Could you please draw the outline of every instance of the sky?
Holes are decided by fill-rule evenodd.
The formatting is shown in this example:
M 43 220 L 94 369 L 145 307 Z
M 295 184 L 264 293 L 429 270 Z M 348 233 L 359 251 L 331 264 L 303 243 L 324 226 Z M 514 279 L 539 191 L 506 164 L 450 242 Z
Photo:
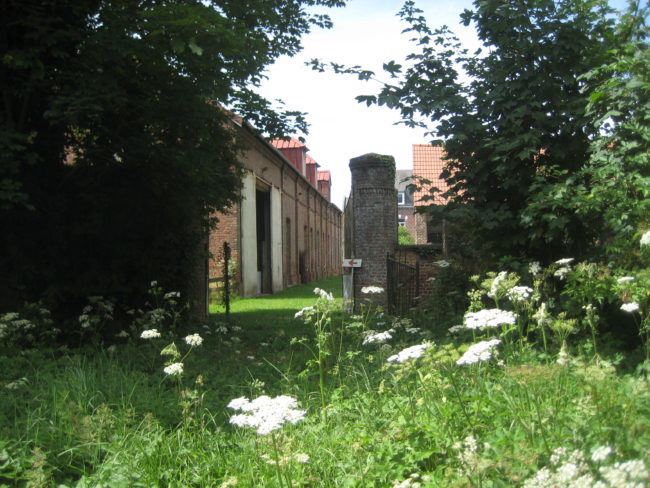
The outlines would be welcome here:
M 374 72 L 382 79 L 382 63 L 393 60 L 399 63 L 416 47 L 409 40 L 412 35 L 400 33 L 407 25 L 396 16 L 403 2 L 399 0 L 349 0 L 346 8 L 326 9 L 334 24 L 332 29 L 317 29 L 303 37 L 303 49 L 297 56 L 280 58 L 266 71 L 267 78 L 258 91 L 269 100 L 282 99 L 286 109 L 306 112 L 310 127 L 305 139 L 311 157 L 319 163 L 321 170 L 330 170 L 332 175 L 332 202 L 341 208 L 350 191 L 349 159 L 371 152 L 394 156 L 398 170 L 412 168 L 412 144 L 428 144 L 431 138 L 426 136 L 423 129 L 394 124 L 399 121 L 399 112 L 385 107 L 369 106 L 356 102 L 355 97 L 364 94 L 376 94 L 381 85 L 375 81 L 359 81 L 354 76 L 315 72 L 304 63 L 314 58 L 346 65 L 359 65 Z M 472 5 L 472 0 L 417 0 L 416 5 L 423 11 L 431 29 L 447 24 L 471 51 L 480 45 L 472 28 L 460 25 L 460 14 Z M 611 0 L 612 7 L 622 8 L 624 0 Z

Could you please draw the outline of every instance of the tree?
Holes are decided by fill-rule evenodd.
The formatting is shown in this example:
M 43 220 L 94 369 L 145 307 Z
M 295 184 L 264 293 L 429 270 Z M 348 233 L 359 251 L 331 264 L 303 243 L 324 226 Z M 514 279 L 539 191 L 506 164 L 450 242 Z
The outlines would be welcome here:
M 77 309 L 75 302 L 89 295 L 110 295 L 131 304 L 137 301 L 153 278 L 174 289 L 186 287 L 194 264 L 205 256 L 196 250 L 214 211 L 233 203 L 240 183 L 239 144 L 225 123 L 226 113 L 219 106 L 227 106 L 252 120 L 271 137 L 286 134 L 296 127 L 307 130 L 302 114 L 288 112 L 276 115 L 271 105 L 253 92 L 263 76 L 263 69 L 282 54 L 292 55 L 300 49 L 300 36 L 314 26 L 329 27 L 328 17 L 306 13 L 305 6 L 341 6 L 343 0 L 181 0 L 173 2 L 158 0 L 76 0 L 68 2 L 7 0 L 0 3 L 3 54 L 0 70 L 3 106 L 0 115 L 0 270 L 0 308 L 14 307 L 22 301 L 44 297 L 52 304 Z
M 649 13 L 637 3 L 632 5 L 618 24 L 612 61 L 594 69 L 581 77 L 587 85 L 591 85 L 587 114 L 598 134 L 591 144 L 589 161 L 574 174 L 552 185 L 541 183 L 523 217 L 527 221 L 533 221 L 549 210 L 558 215 L 574 214 L 589 226 L 589 235 L 594 236 L 593 245 L 609 262 L 629 269 L 639 264 L 639 236 L 650 227 L 650 50 L 648 44 L 648 26 L 644 23 Z
M 448 159 L 447 168 L 443 174 L 451 187 L 447 193 L 450 203 L 443 208 L 431 208 L 433 214 L 476 234 L 475 244 L 488 256 L 529 255 L 548 260 L 567 255 L 578 257 L 586 254 L 594 237 L 592 228 L 576 213 L 557 213 L 548 205 L 532 217 L 525 212 L 547 185 L 567 181 L 588 161 L 591 141 L 599 134 L 588 112 L 589 98 L 604 73 L 594 73 L 594 79 L 587 81 L 582 75 L 613 61 L 614 22 L 606 0 L 478 0 L 460 17 L 465 25 L 474 24 L 483 48 L 474 53 L 467 53 L 447 27 L 431 30 L 413 1 L 407 1 L 399 14 L 408 24 L 406 31 L 414 33 L 417 50 L 401 65 L 391 61 L 383 66 L 392 79 L 384 84 L 378 94 L 357 97 L 362 102 L 389 106 L 400 111 L 403 124 L 428 128 L 433 136 L 443 140 Z M 363 80 L 373 76 L 371 72 L 352 69 Z

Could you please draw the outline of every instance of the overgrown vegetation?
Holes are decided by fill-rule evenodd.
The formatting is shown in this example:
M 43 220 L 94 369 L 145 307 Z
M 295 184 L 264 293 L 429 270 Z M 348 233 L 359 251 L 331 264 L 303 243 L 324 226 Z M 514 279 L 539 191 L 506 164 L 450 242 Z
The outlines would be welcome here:
M 302 114 L 276 108 L 255 93 L 265 68 L 281 55 L 293 55 L 301 49 L 300 36 L 315 27 L 331 26 L 328 16 L 308 14 L 304 6 L 342 6 L 342 0 L 216 0 L 212 1 L 86 0 L 57 1 L 9 0 L 0 7 L 1 54 L 0 171 L 0 311 L 13 311 L 25 301 L 43 300 L 56 317 L 70 318 L 90 295 L 110 296 L 136 307 L 145 300 L 148 284 L 154 279 L 173 289 L 190 290 L 197 265 L 207 258 L 202 243 L 214 211 L 228 207 L 237 197 L 240 180 L 239 144 L 220 105 L 236 111 L 268 136 L 278 137 L 308 128 Z
M 79 349 L 13 346 L 37 327 L 38 318 L 0 317 L 5 344 L 0 358 L 3 399 L 1 410 L 0 482 L 14 486 L 362 486 L 366 487 L 451 486 L 644 486 L 649 482 L 647 445 L 650 441 L 650 385 L 647 378 L 648 276 L 622 276 L 566 258 L 545 269 L 532 262 L 525 272 L 501 271 L 473 277 L 467 312 L 439 314 L 441 306 L 435 295 L 418 306 L 409 317 L 390 317 L 360 298 L 356 315 L 342 313 L 340 277 L 294 288 L 272 297 L 234 301 L 230 323 L 218 314 L 210 324 L 190 329 L 173 322 L 178 294 L 153 292 L 164 300 L 154 308 L 138 312 L 130 327 L 117 334 L 113 344 Z M 627 317 L 635 340 L 626 348 L 616 344 L 604 308 L 619 308 L 619 322 Z M 81 324 L 105 324 L 110 318 L 98 299 L 80 317 Z M 438 273 L 443 283 L 458 264 L 452 262 Z M 364 293 L 382 293 L 378 287 L 368 287 Z
M 615 28 L 599 0 L 484 1 L 462 17 L 477 24 L 482 37 L 493 48 L 487 56 L 463 60 L 477 79 L 465 87 L 456 82 L 453 49 L 436 56 L 430 44 L 453 48 L 447 31 L 430 32 L 411 1 L 401 10 L 423 49 L 403 86 L 387 86 L 378 101 L 400 107 L 408 120 L 417 111 L 443 114 L 442 130 L 459 129 L 446 146 L 457 162 L 449 176 L 462 191 L 447 211 L 463 210 L 447 243 L 456 254 L 438 262 L 430 293 L 405 317 L 390 317 L 363 297 L 385 291 L 372 285 L 363 289 L 354 314 L 343 313 L 340 278 L 295 287 L 271 297 L 235 300 L 228 320 L 218 307 L 208 324 L 189 323 L 185 318 L 186 296 L 152 280 L 140 299 L 122 301 L 101 296 L 82 278 L 75 287 L 51 273 L 36 287 L 33 269 L 19 285 L 5 281 L 1 286 L 39 298 L 0 315 L 0 487 L 230 487 L 234 486 L 421 487 L 641 487 L 650 485 L 650 233 L 648 218 L 648 66 L 644 12 L 634 6 Z M 53 116 L 52 140 L 41 133 L 8 133 L 9 157 L 28 153 L 2 182 L 2 200 L 15 210 L 1 218 L 14 219 L 39 199 L 19 185 L 32 164 L 55 163 L 49 175 L 119 174 L 117 167 L 137 168 L 140 158 L 121 152 L 107 121 L 129 105 L 118 98 L 106 119 L 101 104 L 86 112 L 90 125 L 61 125 L 37 82 L 36 117 L 44 127 Z M 5 55 L 2 67 L 41 78 L 46 72 L 63 83 L 52 97 L 71 102 L 65 81 L 82 84 L 104 73 L 138 73 L 139 55 L 99 58 L 105 71 L 81 71 L 77 81 L 65 67 L 73 53 L 116 53 L 102 40 L 141 4 L 104 2 L 76 5 L 68 19 L 46 14 L 42 1 L 36 9 L 11 11 L 14 29 L 34 28 L 36 51 L 26 49 L 22 55 L 37 55 L 51 45 L 52 65 Z M 166 72 L 170 60 L 193 62 L 203 48 L 199 40 L 179 35 L 201 23 L 191 5 L 165 4 L 146 10 L 148 27 L 174 12 L 180 34 L 167 39 L 161 30 L 120 37 L 122 47 L 143 47 L 138 41 L 168 39 L 173 53 L 158 68 Z M 211 15 L 231 20 L 256 42 L 271 42 L 270 51 L 297 48 L 294 29 L 285 38 L 271 35 L 289 16 L 278 15 L 273 26 L 255 24 L 268 5 L 223 2 Z M 73 320 L 59 322 L 46 304 L 83 291 Z M 51 156 L 70 138 L 83 145 L 79 164 L 65 166 Z M 525 95 L 534 88 L 541 97 L 561 94 L 562 109 Z M 139 282 L 154 271 L 174 273 L 163 258 L 134 279 Z M 80 111 L 98 95 L 90 94 L 64 110 Z M 487 211 L 483 226 L 466 227 L 478 210 Z M 498 114 L 509 98 L 525 108 L 503 112 L 508 124 Z M 66 35 L 48 24 L 74 23 Z M 3 237 L 6 247 L 21 232 L 14 229 Z M 513 94 L 498 90 L 509 77 Z M 77 232 L 94 232 L 84 221 Z M 40 36 L 59 33 L 43 45 Z M 566 43 L 546 42 L 566 34 Z M 95 140 L 85 128 L 99 128 Z M 557 254 L 558 250 L 574 249 L 578 254 Z M 79 40 L 78 23 L 88 30 Z M 431 88 L 436 96 L 417 98 Z M 147 188 L 166 188 L 163 180 Z M 34 85 L 2 87 L 11 91 Z M 478 188 L 485 177 L 492 185 Z M 394 62 L 386 70 L 399 73 Z

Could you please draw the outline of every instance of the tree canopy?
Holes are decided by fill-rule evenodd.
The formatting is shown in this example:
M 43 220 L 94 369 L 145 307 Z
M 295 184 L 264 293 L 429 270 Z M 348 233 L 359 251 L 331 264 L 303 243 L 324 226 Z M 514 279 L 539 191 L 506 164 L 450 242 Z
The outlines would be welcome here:
M 2 37 L 0 136 L 0 267 L 0 307 L 44 297 L 54 306 L 90 295 L 111 295 L 131 304 L 154 278 L 176 289 L 184 287 L 194 264 L 203 257 L 196 250 L 214 211 L 223 209 L 235 200 L 240 182 L 237 141 L 224 123 L 226 115 L 218 106 L 231 107 L 271 136 L 285 135 L 296 128 L 307 130 L 302 113 L 278 112 L 254 91 L 264 76 L 264 69 L 280 55 L 293 55 L 301 49 L 300 37 L 314 26 L 330 27 L 328 16 L 309 14 L 306 6 L 343 6 L 343 0 L 181 0 L 173 2 L 154 0 L 7 1 L 0 3 Z
M 641 212 L 638 177 L 647 173 L 648 140 L 641 141 L 648 127 L 647 106 L 647 35 L 644 24 L 645 12 L 633 1 L 627 15 L 618 22 L 605 0 L 478 0 L 460 16 L 465 25 L 473 24 L 483 47 L 470 54 L 446 26 L 432 29 L 413 1 L 407 1 L 399 14 L 414 37 L 416 51 L 401 64 L 391 60 L 383 66 L 390 78 L 376 94 L 358 96 L 359 102 L 389 106 L 400 111 L 403 124 L 425 127 L 436 140 L 443 143 L 449 160 L 443 175 L 449 184 L 449 203 L 443 207 L 430 206 L 431 214 L 458 224 L 486 256 L 525 255 L 549 260 L 561 255 L 580 257 L 602 251 L 606 240 L 601 213 L 607 211 L 607 202 L 622 196 L 619 176 L 638 182 L 623 203 L 609 209 L 608 223 L 615 224 L 614 212 L 625 212 L 627 223 L 617 224 L 608 232 L 637 231 Z M 374 73 L 356 68 L 347 69 L 334 65 L 334 70 L 357 74 L 361 80 L 375 77 Z M 604 136 L 603 121 L 612 120 L 616 130 Z M 325 69 L 322 64 L 314 60 L 314 69 Z M 632 150 L 636 163 L 626 158 Z

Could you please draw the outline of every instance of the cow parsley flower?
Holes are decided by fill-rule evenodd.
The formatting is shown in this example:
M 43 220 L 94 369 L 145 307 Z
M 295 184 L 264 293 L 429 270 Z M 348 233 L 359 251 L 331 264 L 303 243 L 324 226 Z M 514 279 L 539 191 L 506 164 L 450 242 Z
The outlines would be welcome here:
M 361 293 L 366 294 L 379 294 L 384 292 L 384 288 L 377 286 L 366 286 L 361 288 Z
M 563 258 L 556 261 L 555 260 L 555 264 L 561 265 L 565 265 L 569 264 L 574 261 L 574 258 Z
M 554 276 L 560 278 L 558 279 L 563 280 L 570 271 L 571 271 L 569 267 L 565 266 L 563 266 L 559 268 L 554 272 Z
M 532 261 L 534 262 L 529 263 L 529 272 L 534 276 L 540 273 L 542 269 L 541 264 L 537 261 Z
M 295 399 L 291 397 L 283 395 L 276 397 L 270 397 L 263 395 L 251 401 L 244 397 L 241 397 L 233 400 L 228 404 L 228 408 L 245 413 L 235 415 L 230 418 L 230 423 L 239 426 L 255 428 L 258 434 L 265 435 L 280 428 L 285 423 L 297 423 L 305 417 L 307 411 L 296 409 L 297 403 Z
M 617 283 L 623 283 L 627 282 L 634 281 L 635 278 L 630 276 L 624 276 L 617 279 Z
M 495 328 L 504 325 L 513 325 L 516 321 L 516 315 L 512 312 L 499 309 L 484 309 L 477 312 L 470 312 L 465 314 L 464 319 L 464 324 L 467 329 Z
M 314 310 L 314 307 L 312 306 L 307 306 L 302 309 L 295 314 L 294 317 L 296 319 L 300 318 L 305 314 L 309 312 Z
M 507 291 L 507 296 L 513 303 L 520 302 L 527 300 L 533 293 L 533 289 L 529 287 L 525 286 L 515 286 Z
M 362 343 L 363 344 L 381 343 L 391 339 L 392 335 L 395 331 L 393 328 L 389 330 L 384 332 L 378 332 L 370 330 L 366 332 L 365 337 Z
M 432 263 L 441 268 L 445 268 L 449 267 L 451 263 L 449 261 L 445 260 L 439 260 Z
M 502 342 L 498 339 L 493 339 L 488 341 L 482 341 L 471 346 L 468 349 L 456 362 L 457 365 L 468 364 L 473 364 L 475 363 L 489 360 L 492 356 L 492 349 Z
M 416 359 L 421 357 L 426 349 L 432 345 L 431 343 L 425 343 L 418 345 L 412 346 L 402 350 L 398 354 L 391 356 L 387 359 L 387 362 L 393 362 L 402 363 L 410 359 Z
M 333 301 L 334 299 L 333 294 L 326 291 L 318 287 L 313 290 L 315 295 L 319 295 L 320 298 L 329 301 Z
M 649 230 L 645 232 L 644 232 L 641 237 L 640 240 L 640 245 L 641 247 L 646 246 L 650 246 L 650 230 Z
M 179 363 L 173 363 L 164 368 L 163 370 L 166 375 L 172 376 L 177 375 L 181 375 L 183 372 L 183 363 L 177 362 Z
M 625 303 L 621 305 L 620 309 L 626 312 L 632 313 L 639 310 L 639 304 L 636 302 L 628 302 L 630 303 Z
M 499 272 L 492 282 L 490 290 L 487 294 L 489 297 L 494 299 L 497 298 L 499 285 L 501 281 L 502 281 L 507 278 L 507 272 L 505 271 L 501 271 L 503 272 Z
M 161 337 L 161 336 L 160 332 L 156 329 L 150 329 L 142 332 L 140 336 L 143 339 L 148 339 L 157 338 Z
M 189 335 L 184 338 L 184 341 L 189 345 L 194 347 L 199 346 L 203 343 L 203 339 L 198 333 L 194 333 L 196 334 Z
M 610 446 L 598 446 L 593 452 L 590 459 L 594 462 L 601 462 L 607 459 L 613 451 Z

